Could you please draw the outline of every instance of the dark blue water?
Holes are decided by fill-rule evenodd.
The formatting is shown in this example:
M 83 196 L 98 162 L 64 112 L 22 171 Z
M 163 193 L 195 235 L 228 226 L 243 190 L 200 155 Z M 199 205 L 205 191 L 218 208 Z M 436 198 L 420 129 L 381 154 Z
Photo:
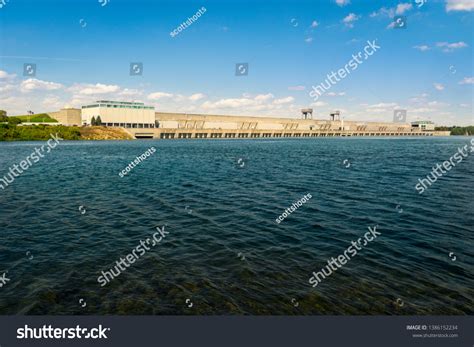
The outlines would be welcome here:
M 473 195 L 474 152 L 421 195 L 414 188 L 418 179 L 427 176 L 434 165 L 450 158 L 459 147 L 469 143 L 469 137 L 413 139 L 370 138 L 324 138 L 310 139 L 63 142 L 0 193 L 0 276 L 7 271 L 8 282 L 0 288 L 0 314 L 249 314 L 258 315 L 295 314 L 474 314 Z M 156 231 L 155 227 L 165 225 L 170 235 L 105 287 L 99 287 L 97 277 Z M 307 282 L 312 273 L 321 269 L 331 257 L 336 257 L 375 224 L 382 234 L 349 262 L 314 288 Z M 9 167 L 25 158 L 42 142 L 0 143 L 0 177 L 7 173 Z M 123 178 L 117 175 L 127 164 L 153 145 L 158 151 Z M 274 220 L 294 202 L 309 193 L 313 198 L 278 225 Z M 86 213 L 81 214 L 78 206 L 84 206 Z

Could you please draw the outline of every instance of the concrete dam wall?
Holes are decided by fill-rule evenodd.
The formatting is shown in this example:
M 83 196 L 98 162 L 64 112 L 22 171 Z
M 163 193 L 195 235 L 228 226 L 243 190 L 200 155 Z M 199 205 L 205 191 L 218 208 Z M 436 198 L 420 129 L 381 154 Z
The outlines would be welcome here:
M 229 116 L 155 112 L 158 128 L 128 128 L 127 131 L 137 138 L 181 139 L 194 138 L 228 139 L 237 138 L 275 138 L 290 137 L 294 138 L 336 136 L 448 136 L 449 132 L 422 131 L 418 128 L 414 128 L 408 123 L 367 122 L 336 120 L 299 119 L 287 118 Z

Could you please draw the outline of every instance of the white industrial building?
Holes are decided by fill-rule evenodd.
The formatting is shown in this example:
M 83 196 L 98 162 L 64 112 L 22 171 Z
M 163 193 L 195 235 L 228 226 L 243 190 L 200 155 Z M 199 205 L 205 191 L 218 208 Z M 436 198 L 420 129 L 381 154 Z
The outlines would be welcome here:
M 418 128 L 422 130 L 423 131 L 434 131 L 435 129 L 435 124 L 431 121 L 414 121 L 416 122 L 412 122 L 411 124 L 413 128 Z
M 93 104 L 82 106 L 81 115 L 83 125 L 91 125 L 91 121 L 93 117 L 96 119 L 100 116 L 101 124 L 105 126 L 111 126 L 129 128 L 155 128 L 155 110 L 153 106 L 147 106 L 143 103 L 137 102 L 127 102 L 109 101 L 101 100 Z

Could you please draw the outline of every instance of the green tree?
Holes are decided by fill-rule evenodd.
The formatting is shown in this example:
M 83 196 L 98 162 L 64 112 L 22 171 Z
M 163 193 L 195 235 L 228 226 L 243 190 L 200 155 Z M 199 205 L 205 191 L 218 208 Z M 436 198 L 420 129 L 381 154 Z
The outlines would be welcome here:
M 93 116 L 91 120 L 91 125 L 94 126 L 96 125 L 96 120 L 94 116 Z
M 34 140 L 47 140 L 51 138 L 51 134 L 57 133 L 59 137 L 65 140 L 77 140 L 81 138 L 80 130 L 74 127 L 62 126 L 63 125 L 53 127 L 44 125 L 21 126 L 19 127 L 13 124 L 0 124 L 0 141 L 27 140 L 27 141 Z
M 101 115 L 99 115 L 96 120 L 96 125 L 100 126 L 102 123 L 100 116 Z
M 464 127 L 453 125 L 455 126 L 449 127 L 444 126 L 436 127 L 435 130 L 447 131 L 450 131 L 452 136 L 469 136 L 474 135 L 474 126 L 468 126 Z
M 14 117 L 8 117 L 8 123 L 10 124 L 14 124 L 14 125 L 22 123 L 21 119 Z

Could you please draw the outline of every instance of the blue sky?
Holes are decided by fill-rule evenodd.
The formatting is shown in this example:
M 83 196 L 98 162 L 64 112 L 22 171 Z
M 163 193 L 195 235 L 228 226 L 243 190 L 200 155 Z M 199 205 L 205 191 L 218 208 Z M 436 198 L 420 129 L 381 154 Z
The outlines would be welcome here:
M 157 111 L 221 114 L 279 116 L 298 118 L 302 107 L 313 107 L 316 117 L 326 119 L 331 110 L 340 109 L 346 119 L 391 121 L 396 108 L 408 109 L 408 120 L 430 119 L 439 124 L 473 124 L 473 32 L 474 2 L 470 0 L 429 0 L 379 1 L 357 0 L 283 1 L 210 1 L 75 0 L 51 1 L 8 0 L 0 10 L 0 107 L 12 114 L 24 114 L 28 109 L 36 112 L 53 111 L 65 106 L 76 107 L 101 99 L 140 101 L 155 106 Z M 341 80 L 315 102 L 309 95 L 312 86 L 323 82 L 327 74 L 340 69 L 368 43 L 374 39 L 381 48 L 348 76 Z M 196 21 L 173 37 L 169 33 L 203 7 L 207 10 Z M 407 29 L 395 29 L 390 26 L 395 15 L 407 16 Z M 143 76 L 129 76 L 131 61 L 143 63 Z M 249 63 L 248 76 L 235 76 L 235 63 Z M 34 63 L 37 67 L 36 76 L 23 76 L 24 63 Z

